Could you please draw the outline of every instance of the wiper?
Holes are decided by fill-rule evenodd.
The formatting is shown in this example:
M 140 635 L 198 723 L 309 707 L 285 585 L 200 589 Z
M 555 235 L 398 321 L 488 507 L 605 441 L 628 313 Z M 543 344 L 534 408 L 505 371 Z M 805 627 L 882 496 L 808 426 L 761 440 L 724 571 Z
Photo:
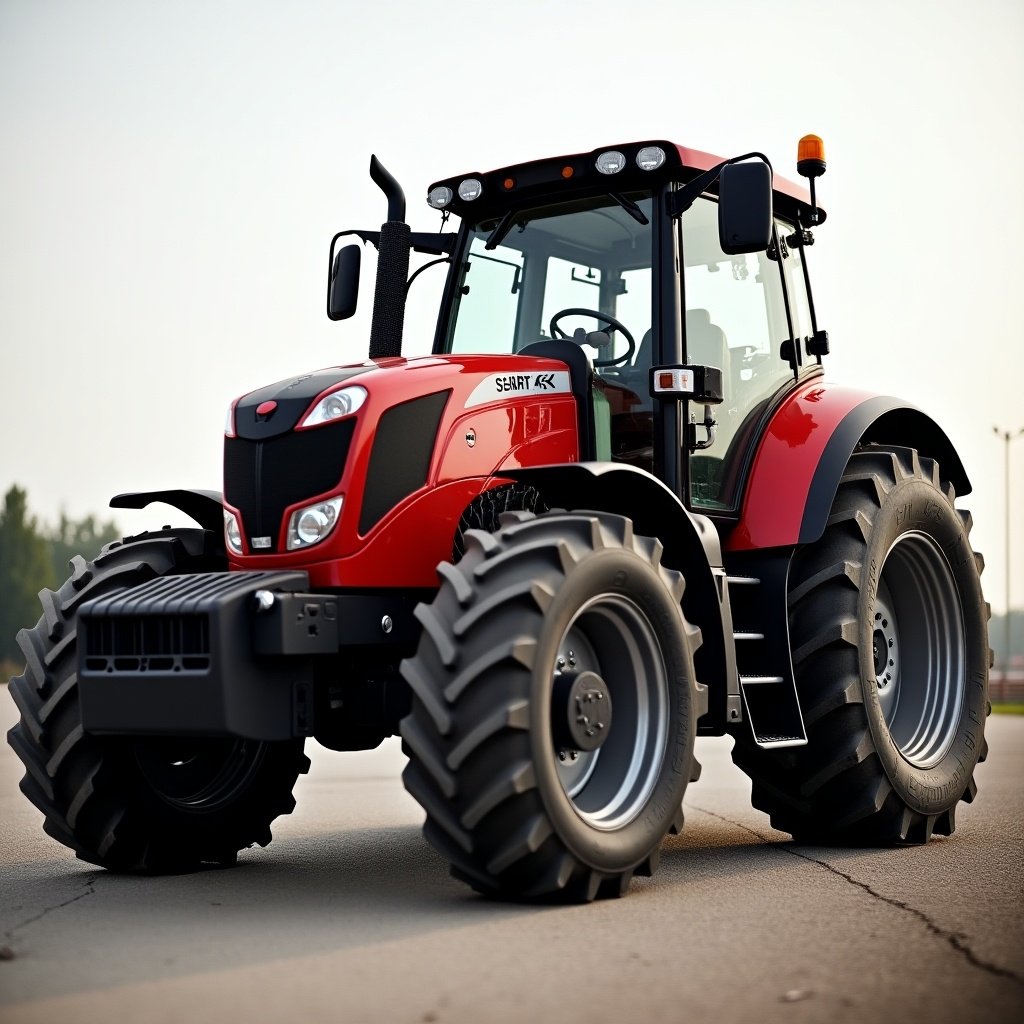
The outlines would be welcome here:
M 609 192 L 607 196 L 621 207 L 635 220 L 640 224 L 645 226 L 649 224 L 649 219 L 635 202 L 618 193 L 613 193 Z
M 510 231 L 513 225 L 513 221 L 517 211 L 510 210 L 503 216 L 489 236 L 484 248 L 487 250 L 492 250 L 497 247 Z M 525 220 L 522 225 L 524 228 L 527 222 Z

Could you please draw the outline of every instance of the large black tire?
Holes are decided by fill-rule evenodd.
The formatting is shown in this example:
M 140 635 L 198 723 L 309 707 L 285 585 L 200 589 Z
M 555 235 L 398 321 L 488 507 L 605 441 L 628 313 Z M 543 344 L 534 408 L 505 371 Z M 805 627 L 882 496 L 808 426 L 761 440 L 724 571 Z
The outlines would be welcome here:
M 878 844 L 926 842 L 933 833 L 952 834 L 957 803 L 975 798 L 974 767 L 985 755 L 984 725 L 988 710 L 988 610 L 979 584 L 983 560 L 970 549 L 970 513 L 955 510 L 953 487 L 942 481 L 938 465 L 910 449 L 869 447 L 854 453 L 842 478 L 823 538 L 794 552 L 789 579 L 789 623 L 795 676 L 808 737 L 807 747 L 775 751 L 758 750 L 749 735 L 738 735 L 733 758 L 753 779 L 752 803 L 769 814 L 773 827 L 809 842 Z
M 453 873 L 481 893 L 498 898 L 584 901 L 625 892 L 633 875 L 653 872 L 662 838 L 682 826 L 682 797 L 690 774 L 696 722 L 707 694 L 696 684 L 692 657 L 700 635 L 682 614 L 683 576 L 660 565 L 661 542 L 633 536 L 630 520 L 602 513 L 549 513 L 537 517 L 521 512 L 506 515 L 498 532 L 469 531 L 465 556 L 456 564 L 438 567 L 443 581 L 434 602 L 416 609 L 423 631 L 417 654 L 401 667 L 413 693 L 413 706 L 400 728 L 410 760 L 402 779 L 426 812 L 425 836 L 451 863 Z
M 141 872 L 180 872 L 208 863 L 233 864 L 238 850 L 258 842 L 263 847 L 271 840 L 270 822 L 295 806 L 290 792 L 298 775 L 309 767 L 300 741 L 266 743 L 230 738 L 101 737 L 83 733 L 79 709 L 77 669 L 77 609 L 88 600 L 128 589 L 158 576 L 225 569 L 224 557 L 210 534 L 193 528 L 142 535 L 107 547 L 93 563 L 76 556 L 70 564 L 74 574 L 56 593 L 45 589 L 40 595 L 44 613 L 35 627 L 20 631 L 17 639 L 26 660 L 25 672 L 9 682 L 11 693 L 22 715 L 7 738 L 27 769 L 20 788 L 45 817 L 44 830 L 86 861 L 114 870 Z

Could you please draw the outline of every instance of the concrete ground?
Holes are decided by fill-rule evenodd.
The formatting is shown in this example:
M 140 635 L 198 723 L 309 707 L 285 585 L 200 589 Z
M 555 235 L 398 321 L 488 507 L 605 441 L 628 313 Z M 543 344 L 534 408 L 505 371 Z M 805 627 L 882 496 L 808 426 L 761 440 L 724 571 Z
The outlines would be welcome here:
M 657 876 L 635 881 L 626 899 L 547 909 L 484 902 L 455 880 L 420 835 L 421 812 L 400 785 L 401 754 L 394 740 L 367 754 L 337 754 L 310 744 L 314 769 L 298 784 L 296 813 L 278 821 L 271 846 L 242 853 L 238 868 L 159 878 L 117 877 L 81 863 L 41 831 L 41 817 L 16 789 L 22 767 L 6 744 L 0 747 L 0 938 L 11 958 L 0 961 L 0 1022 L 161 1023 L 238 1021 L 451 1022 L 758 1021 L 1020 1022 L 1024 1014 L 1024 716 L 989 719 L 990 759 L 978 769 L 979 799 L 959 809 L 957 833 L 914 849 L 842 850 L 794 846 L 749 805 L 749 782 L 730 764 L 728 739 L 699 741 L 704 777 L 686 793 L 687 824 L 682 836 L 666 840 Z M 0 729 L 15 720 L 13 703 L 0 691 Z

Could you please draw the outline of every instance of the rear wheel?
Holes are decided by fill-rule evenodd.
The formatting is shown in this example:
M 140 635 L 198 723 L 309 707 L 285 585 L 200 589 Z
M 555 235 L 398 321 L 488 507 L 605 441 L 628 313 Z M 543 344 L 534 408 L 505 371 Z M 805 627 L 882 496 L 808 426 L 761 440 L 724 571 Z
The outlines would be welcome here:
M 206 862 L 232 864 L 240 848 L 269 842 L 272 819 L 293 809 L 292 786 L 309 763 L 302 752 L 302 741 L 267 743 L 228 737 L 188 738 L 94 736 L 83 732 L 78 703 L 77 656 L 77 610 L 86 600 L 122 591 L 160 575 L 223 570 L 223 556 L 209 549 L 211 535 L 185 528 L 146 535 L 109 547 L 91 564 L 77 556 L 72 562 L 73 576 L 56 592 L 42 591 L 43 616 L 34 628 L 20 631 L 18 641 L 27 662 L 24 674 L 11 680 L 10 691 L 21 712 L 21 720 L 8 732 L 8 739 L 27 769 L 20 788 L 45 815 L 44 829 L 83 859 L 117 871 L 186 871 Z
M 407 788 L 426 810 L 425 836 L 452 863 L 453 873 L 482 893 L 503 898 L 585 900 L 624 893 L 634 873 L 652 872 L 663 836 L 682 824 L 681 804 L 692 761 L 696 717 L 703 694 L 694 681 L 693 656 L 700 633 L 685 622 L 680 605 L 684 585 L 682 575 L 660 567 L 660 542 L 633 536 L 629 520 L 600 513 L 517 514 L 505 518 L 497 534 L 470 531 L 465 555 L 458 564 L 441 567 L 442 585 L 434 602 L 416 610 L 424 629 L 417 655 L 403 663 L 403 674 L 413 690 L 413 708 L 400 729 L 410 760 L 403 777 Z
M 970 515 L 955 509 L 953 489 L 942 482 L 937 464 L 908 449 L 868 448 L 853 455 L 842 479 L 824 535 L 817 543 L 796 550 L 790 570 L 789 617 L 795 675 L 808 736 L 807 747 L 780 751 L 760 751 L 749 737 L 738 738 L 733 758 L 753 779 L 753 804 L 770 814 L 773 826 L 806 840 L 879 843 L 926 841 L 933 832 L 952 834 L 957 802 L 974 798 L 973 769 L 985 753 L 984 724 L 988 709 L 987 609 L 980 587 L 981 560 L 969 547 Z

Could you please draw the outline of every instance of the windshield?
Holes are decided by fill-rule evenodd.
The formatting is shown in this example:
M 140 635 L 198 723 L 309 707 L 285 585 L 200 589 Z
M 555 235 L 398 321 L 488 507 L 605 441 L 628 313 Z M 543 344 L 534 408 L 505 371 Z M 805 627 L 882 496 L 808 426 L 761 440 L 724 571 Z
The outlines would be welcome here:
M 472 227 L 445 341 L 445 351 L 468 353 L 516 353 L 529 344 L 563 334 L 571 338 L 577 328 L 608 331 L 609 342 L 588 352 L 597 360 L 633 363 L 652 322 L 652 197 L 646 193 L 633 193 L 621 199 L 607 195 L 517 212 L 508 223 L 492 219 Z M 602 318 L 609 316 L 620 322 L 634 339 L 632 347 L 622 332 Z M 484 247 L 493 233 L 501 242 L 489 251 Z M 573 308 L 585 310 L 586 314 L 558 315 Z

